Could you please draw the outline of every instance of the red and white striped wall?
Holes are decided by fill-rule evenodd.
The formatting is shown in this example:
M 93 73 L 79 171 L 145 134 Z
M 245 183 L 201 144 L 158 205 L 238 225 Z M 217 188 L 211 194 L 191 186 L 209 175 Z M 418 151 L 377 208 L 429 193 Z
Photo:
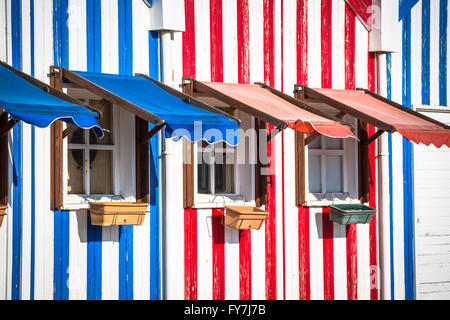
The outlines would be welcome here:
M 376 217 L 370 225 L 340 226 L 329 221 L 327 208 L 297 208 L 294 204 L 294 131 L 286 130 L 275 138 L 270 177 L 268 210 L 270 218 L 260 230 L 236 231 L 220 224 L 222 209 L 197 209 L 183 210 L 182 205 L 174 206 L 168 214 L 168 223 L 179 232 L 171 231 L 166 240 L 171 244 L 167 251 L 168 264 L 173 264 L 167 274 L 167 299 L 378 299 L 377 279 L 378 263 Z M 296 82 L 313 87 L 350 88 L 363 87 L 375 90 L 375 60 L 368 52 L 369 34 L 344 1 L 318 0 L 277 1 L 271 0 L 240 0 L 234 1 L 212 0 L 185 0 L 186 20 L 186 32 L 178 39 L 184 75 L 194 77 L 199 80 L 247 83 L 263 81 L 291 95 Z M 372 161 L 371 205 L 376 206 L 374 148 L 371 152 Z M 181 146 L 169 141 L 171 150 L 177 156 L 181 156 Z

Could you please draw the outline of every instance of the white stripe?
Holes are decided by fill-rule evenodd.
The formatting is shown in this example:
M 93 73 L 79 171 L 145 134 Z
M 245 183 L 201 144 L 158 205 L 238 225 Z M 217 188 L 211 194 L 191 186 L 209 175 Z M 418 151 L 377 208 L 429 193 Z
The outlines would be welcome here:
M 411 91 L 411 104 L 422 104 L 422 55 L 423 51 L 422 42 L 422 4 L 420 0 L 413 8 L 411 11 L 411 73 L 411 87 L 416 89 Z
M 238 64 L 237 41 L 237 7 L 235 2 L 231 1 L 222 1 L 222 11 L 223 15 L 222 19 L 223 23 L 223 75 L 225 83 L 238 83 Z
M 196 76 L 197 80 L 210 81 L 211 79 L 211 57 L 210 34 L 210 13 L 209 0 L 196 0 L 194 5 L 195 11 L 195 54 Z
M 323 257 L 323 237 L 322 214 L 322 208 L 311 208 L 309 213 L 310 217 L 309 229 L 310 237 L 310 276 L 311 296 L 311 300 L 324 300 L 324 280 Z
M 308 60 L 308 86 L 314 88 L 320 88 L 321 86 L 321 19 L 321 1 L 308 1 Z
M 439 39 L 440 5 L 440 1 L 430 1 L 430 105 L 439 105 L 439 48 L 440 50 Z M 414 39 L 416 34 L 412 32 L 411 35 L 411 39 Z M 411 93 L 415 91 L 415 87 L 411 87 Z M 413 72 L 411 78 L 411 79 L 415 77 Z M 416 77 L 420 79 L 422 78 Z
M 213 277 L 212 272 L 213 267 L 212 246 L 212 209 L 204 209 L 202 210 L 197 210 L 197 267 L 198 283 L 197 287 L 198 293 L 198 300 L 212 300 Z

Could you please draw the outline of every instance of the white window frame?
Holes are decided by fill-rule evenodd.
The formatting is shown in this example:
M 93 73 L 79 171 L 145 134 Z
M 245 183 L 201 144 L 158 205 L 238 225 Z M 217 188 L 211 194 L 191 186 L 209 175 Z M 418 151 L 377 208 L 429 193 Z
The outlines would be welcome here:
M 120 194 L 120 162 L 119 155 L 120 145 L 119 107 L 111 103 L 112 129 L 112 141 L 113 145 L 89 145 L 89 129 L 84 130 L 85 138 L 85 144 L 68 144 L 68 138 L 63 140 L 63 203 L 62 210 L 68 210 L 88 209 L 89 202 L 96 201 L 100 202 L 123 201 L 130 200 L 123 198 Z M 84 186 L 85 194 L 68 194 L 68 152 L 72 149 L 80 149 L 84 150 L 84 166 L 89 158 L 89 150 L 108 150 L 112 151 L 112 161 L 111 165 L 112 169 L 111 175 L 111 179 L 113 194 L 89 194 L 90 183 L 89 170 L 84 170 Z M 90 100 L 100 101 L 101 98 L 85 90 L 82 93 L 74 92 L 69 93 L 75 98 L 81 100 L 88 104 Z M 67 127 L 65 123 L 63 129 Z M 130 139 L 132 138 L 130 134 Z
M 354 168 L 355 181 L 349 181 L 349 174 L 348 161 L 352 156 L 355 164 L 358 164 L 358 157 L 357 152 L 351 154 L 352 153 L 349 147 L 350 139 L 342 139 L 343 149 L 326 149 L 326 141 L 327 137 L 322 136 L 315 139 L 321 139 L 321 149 L 311 149 L 307 146 L 305 158 L 306 163 L 305 173 L 306 195 L 306 206 L 327 206 L 334 203 L 359 203 L 356 193 L 353 197 L 349 190 L 349 185 L 350 183 L 354 184 L 354 189 L 358 191 L 357 170 L 358 170 L 357 165 Z M 343 192 L 338 193 L 324 192 L 326 189 L 326 156 L 332 156 L 335 155 L 343 156 L 342 177 L 342 184 Z M 322 192 L 318 193 L 311 193 L 309 190 L 309 155 L 314 155 L 321 156 L 321 184 Z
M 229 204 L 236 205 L 255 206 L 256 204 L 255 200 L 248 199 L 242 194 L 246 192 L 241 187 L 243 182 L 239 173 L 239 166 L 237 162 L 240 157 L 239 152 L 247 152 L 251 153 L 257 151 L 252 144 L 248 145 L 249 150 L 242 150 L 240 146 L 231 147 L 225 143 L 228 148 L 234 148 L 234 166 L 233 170 L 234 178 L 234 192 L 226 194 L 202 194 L 198 193 L 198 146 L 201 142 L 193 143 L 194 161 L 194 208 L 223 208 L 224 206 Z M 254 117 L 246 114 L 237 110 L 236 109 L 234 115 L 242 119 L 248 120 L 247 127 L 254 128 Z M 251 185 L 251 192 L 254 196 L 255 169 L 255 165 L 251 164 L 251 176 L 250 181 L 246 182 L 246 183 Z M 210 184 L 214 185 L 214 173 L 215 167 L 213 162 L 210 167 Z M 215 188 L 209 188 L 213 192 Z M 239 137 L 240 141 L 244 137 Z M 243 125 L 245 121 L 240 124 Z

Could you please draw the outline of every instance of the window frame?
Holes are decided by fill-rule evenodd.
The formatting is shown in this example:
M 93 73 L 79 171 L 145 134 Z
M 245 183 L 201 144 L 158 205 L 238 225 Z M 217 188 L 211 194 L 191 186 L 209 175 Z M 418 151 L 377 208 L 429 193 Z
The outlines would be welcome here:
M 120 152 L 120 142 L 119 107 L 111 103 L 109 108 L 112 108 L 111 113 L 112 141 L 113 145 L 91 145 L 89 142 L 89 135 L 90 129 L 83 129 L 85 140 L 85 144 L 72 144 L 68 142 L 68 137 L 63 141 L 62 176 L 63 200 L 63 208 L 70 209 L 78 209 L 87 208 L 90 201 L 99 201 L 106 202 L 124 200 L 120 191 L 120 160 L 119 156 Z M 111 181 L 113 194 L 89 194 L 90 184 L 90 170 L 84 170 L 84 175 L 83 179 L 85 192 L 84 194 L 68 194 L 68 152 L 72 149 L 81 149 L 85 151 L 96 150 L 107 150 L 112 151 L 111 168 Z M 70 92 L 69 94 L 76 99 L 88 104 L 90 100 L 99 101 L 103 99 L 86 90 L 82 90 L 82 92 Z M 85 152 L 84 161 L 89 157 L 89 152 Z M 130 134 L 130 144 L 133 138 Z M 63 131 L 68 125 L 64 124 Z M 136 165 L 132 164 L 133 168 Z
M 313 207 L 318 206 L 327 206 L 331 203 L 360 203 L 358 189 L 358 169 L 359 165 L 358 158 L 358 143 L 350 139 L 342 139 L 343 145 L 343 149 L 336 150 L 330 149 L 326 149 L 326 136 L 321 136 L 316 139 L 322 139 L 321 144 L 321 149 L 310 149 L 309 145 L 305 145 L 305 170 L 304 174 L 305 188 L 305 205 Z M 323 192 L 326 185 L 326 155 L 339 155 L 343 156 L 342 181 L 343 192 L 337 193 Z M 321 183 L 322 193 L 312 193 L 309 189 L 309 155 L 321 155 Z M 354 162 L 353 170 L 348 161 Z M 351 143 L 355 144 L 354 147 L 350 147 Z M 350 178 L 353 174 L 354 179 Z

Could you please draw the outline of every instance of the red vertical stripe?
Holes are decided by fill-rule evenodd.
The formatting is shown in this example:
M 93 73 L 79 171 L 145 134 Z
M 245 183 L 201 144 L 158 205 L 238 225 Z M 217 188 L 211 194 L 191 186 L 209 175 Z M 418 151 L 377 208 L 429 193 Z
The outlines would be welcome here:
M 250 84 L 250 71 L 249 67 L 250 63 L 249 38 L 249 11 L 248 0 L 237 0 L 237 33 L 238 55 L 238 83 Z
M 309 231 L 309 208 L 302 206 L 298 208 L 298 219 L 299 241 L 299 300 L 311 300 L 310 279 L 310 249 L 309 238 L 310 240 Z
M 265 256 L 266 264 L 265 268 L 266 272 L 266 297 L 269 301 L 277 298 L 276 293 L 277 284 L 276 279 L 276 272 L 277 268 L 276 261 L 276 227 L 275 178 L 275 158 L 272 156 L 275 149 L 275 140 L 270 140 L 267 145 L 270 173 L 268 177 L 268 184 L 267 188 L 268 202 L 265 210 L 269 212 L 269 218 L 265 224 Z M 275 77 L 274 30 L 274 0 L 263 0 L 264 49 L 264 81 L 274 88 L 275 85 Z M 274 129 L 274 126 L 268 124 L 268 134 Z
M 370 223 L 369 228 L 370 261 L 370 265 L 371 287 L 370 292 L 371 300 L 378 300 L 377 263 L 377 217 L 375 214 Z M 369 185 L 369 191 L 370 195 L 369 206 L 376 209 L 376 167 L 375 163 L 376 159 L 376 143 L 372 143 L 369 147 L 370 178 Z M 376 92 L 375 55 L 374 53 L 368 53 L 368 89 L 373 92 Z M 375 133 L 375 126 L 369 126 L 369 137 Z
M 334 255 L 333 246 L 333 223 L 330 219 L 330 208 L 324 206 L 322 216 L 323 242 L 323 262 L 324 284 L 324 300 L 334 300 L 334 264 L 333 253 Z
M 274 43 L 274 0 L 263 0 L 263 17 L 264 25 L 263 23 L 264 41 L 264 82 L 269 84 L 270 86 L 274 87 L 275 83 L 274 60 L 275 62 Z
M 185 0 L 185 17 L 186 31 L 182 33 L 183 60 L 183 76 L 191 77 L 195 78 L 196 73 L 195 70 L 195 27 L 194 0 Z
M 184 271 L 185 299 L 190 300 L 197 300 L 197 211 L 194 209 L 186 209 L 184 212 Z M 195 78 L 195 27 L 194 4 L 194 0 L 185 0 L 185 10 L 186 32 L 184 32 L 182 36 L 183 58 L 183 75 Z
M 308 0 L 297 0 L 297 84 L 308 85 L 308 12 Z
M 321 0 L 321 49 L 322 71 L 322 88 L 332 88 L 332 0 Z M 323 261 L 324 283 L 324 300 L 334 300 L 334 270 L 333 247 L 333 223 L 329 219 L 329 208 L 323 208 L 322 222 L 323 224 Z
M 322 71 L 322 88 L 332 88 L 332 0 L 321 0 L 321 49 Z
M 197 276 L 197 209 L 186 209 L 184 213 L 184 249 L 185 273 L 185 300 L 197 300 L 197 285 L 198 281 Z
M 210 0 L 210 35 L 211 57 L 211 81 L 216 82 L 223 82 L 223 42 L 222 19 L 222 0 Z
M 302 206 L 298 208 L 299 256 L 299 300 L 311 300 L 310 277 L 310 260 L 309 227 L 309 208 Z M 296 30 L 297 36 L 297 83 L 299 84 L 308 85 L 308 0 L 297 0 L 297 26 Z
M 351 90 L 355 90 L 355 16 L 347 4 L 345 7 L 345 88 Z M 357 300 L 357 243 L 357 229 L 356 225 L 348 225 L 346 235 L 347 261 L 347 296 L 348 300 Z
M 251 300 L 252 296 L 251 281 L 251 230 L 241 230 L 239 234 L 239 268 L 240 272 L 239 276 L 240 282 L 240 300 Z
M 249 11 L 248 0 L 237 0 L 237 32 L 238 66 L 238 83 L 250 83 L 250 69 L 249 32 Z M 240 282 L 240 300 L 251 300 L 251 230 L 244 230 L 240 231 L 239 254 L 239 268 L 240 272 L 239 276 Z
M 224 247 L 225 242 L 224 227 L 222 224 L 222 218 L 224 213 L 224 209 L 212 209 L 212 233 L 213 243 L 212 242 L 213 253 L 213 300 L 224 300 L 225 298 L 225 245 Z

